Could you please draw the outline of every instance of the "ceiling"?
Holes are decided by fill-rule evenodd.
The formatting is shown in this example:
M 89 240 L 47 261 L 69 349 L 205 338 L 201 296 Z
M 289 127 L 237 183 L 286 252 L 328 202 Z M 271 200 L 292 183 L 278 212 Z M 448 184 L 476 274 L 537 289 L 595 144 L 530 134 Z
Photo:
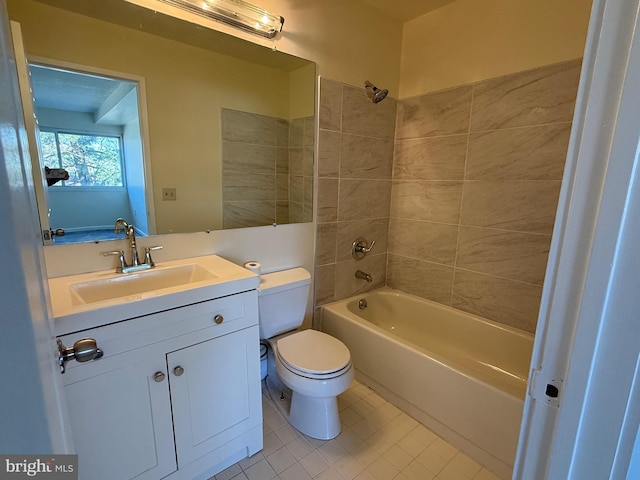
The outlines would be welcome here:
M 37 109 L 45 108 L 92 114 L 94 123 L 117 125 L 123 125 L 138 116 L 137 94 L 134 83 L 105 77 L 56 68 L 30 64 L 29 66 L 34 102 Z
M 454 2 L 456 0 L 362 0 L 363 2 L 376 8 L 386 14 L 393 17 L 398 20 L 405 22 L 437 9 L 443 6 Z

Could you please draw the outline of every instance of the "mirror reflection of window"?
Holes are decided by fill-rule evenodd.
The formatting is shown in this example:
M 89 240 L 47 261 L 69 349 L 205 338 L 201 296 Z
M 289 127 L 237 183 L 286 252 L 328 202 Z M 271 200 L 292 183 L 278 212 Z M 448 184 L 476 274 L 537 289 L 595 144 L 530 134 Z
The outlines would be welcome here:
M 40 130 L 41 152 L 44 166 L 51 168 L 63 168 L 69 173 L 69 179 L 56 183 L 54 187 L 124 187 L 123 164 L 121 141 L 120 137 L 112 137 L 99 135 L 66 133 Z
M 64 231 L 64 235 L 54 235 L 53 244 L 106 240 L 123 237 L 114 233 L 114 221 L 120 217 L 125 218 L 136 227 L 136 234 L 140 236 L 148 235 L 147 210 L 144 192 L 136 186 L 144 185 L 144 157 L 141 148 L 137 83 L 130 80 L 100 75 L 77 66 L 72 69 L 55 65 L 30 64 L 30 69 L 35 111 L 39 127 L 40 168 L 66 172 L 69 176 L 48 186 L 46 196 L 50 213 L 50 225 L 54 232 Z

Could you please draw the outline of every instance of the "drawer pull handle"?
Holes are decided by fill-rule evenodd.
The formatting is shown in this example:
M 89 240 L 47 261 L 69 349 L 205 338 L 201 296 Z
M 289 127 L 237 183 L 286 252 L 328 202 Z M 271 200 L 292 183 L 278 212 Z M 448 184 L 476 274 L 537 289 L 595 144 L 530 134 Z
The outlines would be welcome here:
M 176 366 L 173 370 L 174 375 L 177 376 L 181 376 L 184 372 L 184 368 L 180 366 Z
M 154 381 L 159 383 L 163 381 L 165 377 L 165 375 L 163 372 L 159 371 L 153 375 L 153 377 Z
M 214 316 L 214 319 L 215 323 L 219 325 L 220 324 L 222 323 L 224 319 L 222 315 L 218 314 Z

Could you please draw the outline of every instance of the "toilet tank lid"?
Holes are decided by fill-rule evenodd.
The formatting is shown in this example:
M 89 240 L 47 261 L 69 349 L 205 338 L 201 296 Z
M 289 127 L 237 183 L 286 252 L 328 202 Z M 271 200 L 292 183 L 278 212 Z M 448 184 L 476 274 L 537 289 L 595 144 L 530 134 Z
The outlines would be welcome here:
M 282 290 L 294 288 L 310 284 L 311 280 L 311 275 L 307 270 L 301 267 L 290 269 L 260 275 L 260 283 L 258 287 L 259 294 L 268 294 L 275 293 Z

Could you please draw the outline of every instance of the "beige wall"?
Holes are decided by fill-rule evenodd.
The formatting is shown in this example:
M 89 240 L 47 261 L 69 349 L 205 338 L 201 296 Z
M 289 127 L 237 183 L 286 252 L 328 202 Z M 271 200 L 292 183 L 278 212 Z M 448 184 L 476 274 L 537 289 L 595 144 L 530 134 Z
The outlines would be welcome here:
M 309 117 L 314 115 L 316 103 L 315 95 L 310 97 L 309 92 L 309 85 L 316 85 L 316 67 L 313 63 L 307 66 L 293 71 L 289 74 L 289 119 Z
M 156 10 L 170 12 L 181 18 L 189 19 L 234 36 L 310 60 L 318 64 L 318 73 L 337 80 L 360 86 L 368 79 L 380 87 L 389 89 L 392 96 L 397 97 L 400 74 L 400 51 L 402 40 L 402 26 L 401 22 L 357 0 L 260 0 L 259 6 L 275 14 L 285 17 L 284 31 L 273 40 L 263 39 L 216 22 L 195 17 L 153 0 L 127 0 L 133 3 L 144 5 Z
M 406 98 L 450 87 L 468 84 L 482 80 L 581 57 L 583 53 L 592 0 L 458 0 L 448 5 L 408 22 L 404 25 L 400 77 L 400 98 Z

